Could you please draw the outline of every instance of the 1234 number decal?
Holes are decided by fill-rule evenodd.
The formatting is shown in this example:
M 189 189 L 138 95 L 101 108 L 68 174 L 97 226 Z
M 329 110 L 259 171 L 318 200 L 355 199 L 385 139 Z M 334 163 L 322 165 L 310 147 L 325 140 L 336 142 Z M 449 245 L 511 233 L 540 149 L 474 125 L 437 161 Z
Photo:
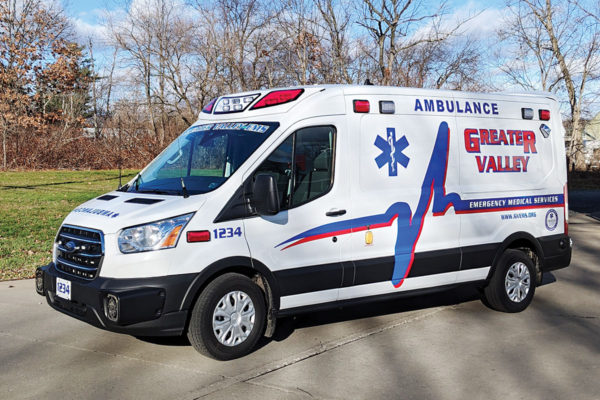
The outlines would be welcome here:
M 241 237 L 242 235 L 242 231 L 240 227 L 232 228 L 234 227 L 229 227 L 227 228 L 213 229 L 213 234 L 215 239 L 231 238 L 235 236 Z

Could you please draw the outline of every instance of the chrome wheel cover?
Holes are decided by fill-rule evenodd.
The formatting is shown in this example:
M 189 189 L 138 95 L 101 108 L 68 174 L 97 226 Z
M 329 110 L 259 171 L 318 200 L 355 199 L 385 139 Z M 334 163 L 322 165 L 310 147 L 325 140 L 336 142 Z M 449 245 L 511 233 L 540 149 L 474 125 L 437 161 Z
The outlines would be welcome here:
M 241 291 L 233 291 L 228 293 L 220 299 L 213 313 L 212 324 L 214 335 L 220 343 L 227 346 L 234 346 L 238 345 L 246 340 L 252 331 L 255 320 L 255 309 L 251 298 L 245 293 Z
M 510 266 L 505 278 L 505 291 L 511 301 L 518 303 L 525 299 L 530 289 L 531 281 L 529 270 L 525 264 L 521 262 L 516 262 Z

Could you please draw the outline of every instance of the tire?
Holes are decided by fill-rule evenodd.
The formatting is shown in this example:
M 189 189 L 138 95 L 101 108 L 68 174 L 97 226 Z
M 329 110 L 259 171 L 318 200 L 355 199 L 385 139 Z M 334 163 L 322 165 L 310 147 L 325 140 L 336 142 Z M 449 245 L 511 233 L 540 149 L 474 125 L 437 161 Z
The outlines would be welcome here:
M 520 312 L 526 309 L 532 301 L 535 292 L 536 282 L 536 271 L 533 262 L 524 252 L 512 249 L 508 249 L 502 255 L 495 266 L 494 272 L 488 284 L 483 291 L 483 297 L 482 301 L 488 306 L 498 311 L 510 313 Z
M 247 276 L 235 273 L 227 273 L 218 277 L 207 285 L 198 298 L 192 310 L 187 335 L 190 342 L 197 351 L 205 356 L 219 360 L 229 360 L 241 357 L 251 352 L 258 341 L 263 335 L 266 324 L 266 309 L 265 300 L 262 290 L 251 280 Z M 254 318 L 250 317 L 252 313 L 252 307 L 254 311 Z

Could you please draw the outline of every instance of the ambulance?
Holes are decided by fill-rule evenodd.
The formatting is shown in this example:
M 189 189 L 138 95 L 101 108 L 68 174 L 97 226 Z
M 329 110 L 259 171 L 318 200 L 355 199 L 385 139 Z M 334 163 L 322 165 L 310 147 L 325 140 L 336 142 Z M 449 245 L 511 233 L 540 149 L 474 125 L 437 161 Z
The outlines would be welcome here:
M 501 312 L 520 312 L 530 304 L 543 273 L 570 265 L 572 243 L 568 233 L 567 179 L 563 128 L 557 99 L 549 93 L 491 94 L 361 85 L 328 85 L 254 91 L 219 97 L 204 107 L 197 121 L 123 187 L 80 205 L 67 216 L 54 239 L 53 262 L 36 270 L 36 290 L 56 310 L 100 328 L 137 336 L 187 335 L 193 347 L 203 354 L 222 361 L 249 354 L 262 336 L 272 336 L 278 317 L 361 302 L 434 292 L 467 283 L 479 286 L 484 303 Z

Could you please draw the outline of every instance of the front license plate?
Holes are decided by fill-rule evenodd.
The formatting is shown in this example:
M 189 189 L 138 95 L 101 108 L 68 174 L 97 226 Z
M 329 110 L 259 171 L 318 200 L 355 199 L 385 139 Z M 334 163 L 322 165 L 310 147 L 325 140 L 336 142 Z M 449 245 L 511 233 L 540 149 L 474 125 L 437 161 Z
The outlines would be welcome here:
M 71 300 L 71 282 L 67 280 L 56 277 L 56 292 L 57 296 L 67 300 Z

